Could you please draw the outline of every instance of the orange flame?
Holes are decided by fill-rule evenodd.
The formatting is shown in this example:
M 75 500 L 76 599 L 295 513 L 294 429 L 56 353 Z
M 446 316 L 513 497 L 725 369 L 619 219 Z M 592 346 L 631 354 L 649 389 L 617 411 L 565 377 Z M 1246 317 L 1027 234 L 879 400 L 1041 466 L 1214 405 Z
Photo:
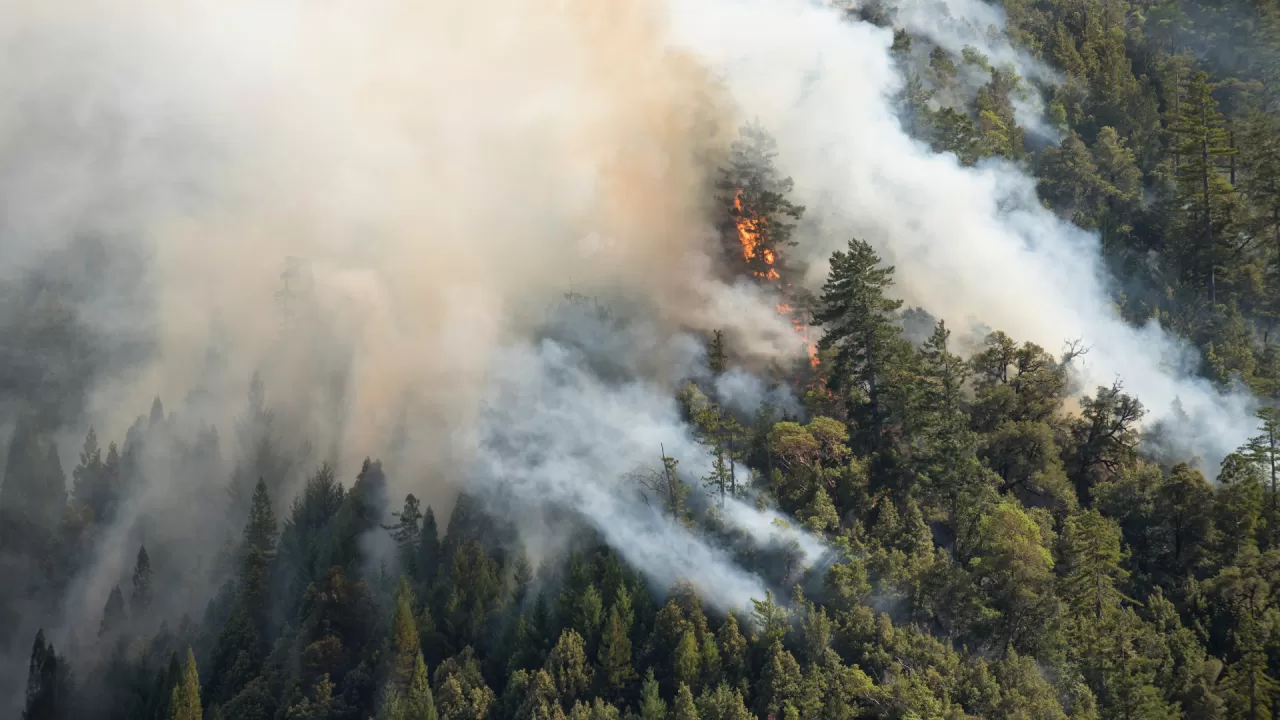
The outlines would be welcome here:
M 760 243 L 758 221 L 744 215 L 742 200 L 742 190 L 737 190 L 734 199 L 734 207 L 738 214 L 736 225 L 738 237 L 742 247 L 744 260 L 749 262 L 755 257 L 757 249 Z M 767 250 L 766 261 L 772 265 L 772 261 L 767 259 L 771 253 Z
M 744 261 L 749 263 L 759 254 L 767 267 L 766 271 L 753 271 L 753 276 L 768 281 L 780 280 L 780 275 L 774 266 L 778 258 L 772 248 L 761 248 L 760 227 L 760 220 L 751 216 L 743 207 L 742 198 L 742 189 L 737 189 L 733 201 L 733 206 L 737 217 L 735 222 L 738 238 L 742 248 Z M 800 335 L 807 351 L 811 367 L 817 368 L 820 364 L 816 344 L 809 340 L 809 326 L 795 317 L 791 317 L 793 326 Z M 777 313 L 784 316 L 793 316 L 793 308 L 789 303 L 781 302 L 776 304 Z

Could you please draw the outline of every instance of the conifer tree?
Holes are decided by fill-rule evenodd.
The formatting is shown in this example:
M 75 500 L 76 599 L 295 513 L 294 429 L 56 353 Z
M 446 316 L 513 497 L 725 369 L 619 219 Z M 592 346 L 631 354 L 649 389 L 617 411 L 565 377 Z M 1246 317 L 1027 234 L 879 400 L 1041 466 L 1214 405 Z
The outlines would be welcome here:
M 1218 247 L 1229 220 L 1224 203 L 1235 191 L 1221 172 L 1220 163 L 1236 152 L 1230 144 L 1225 121 L 1212 94 L 1214 88 L 1205 72 L 1197 72 L 1188 79 L 1177 121 L 1171 128 L 1175 138 L 1175 152 L 1181 160 L 1175 168 L 1179 194 L 1186 209 L 1185 231 L 1194 249 L 1188 253 L 1190 257 L 1198 259 L 1198 273 L 1205 281 L 1210 305 L 1217 304 L 1217 265 L 1223 260 Z
M 437 720 L 437 712 L 429 682 L 426 666 L 420 651 L 415 658 L 414 670 L 406 696 L 406 720 Z
M 153 574 L 149 557 L 144 546 L 140 546 L 132 577 L 133 588 L 130 601 L 130 606 L 134 617 L 140 619 L 146 618 L 150 611 L 153 600 L 152 578 Z
M 607 688 L 616 693 L 637 676 L 632 666 L 632 645 L 629 635 L 630 628 L 625 625 L 616 602 L 610 610 L 598 651 L 598 663 L 601 668 L 602 678 Z
M 642 687 L 640 702 L 640 716 L 642 720 L 666 720 L 667 706 L 659 694 L 659 687 L 651 667 L 647 672 Z
M 893 267 L 880 265 L 880 259 L 868 243 L 853 238 L 845 251 L 838 251 L 832 256 L 830 272 L 823 288 L 819 307 L 812 324 L 824 328 L 824 334 L 818 345 L 821 350 L 836 349 L 836 355 L 828 378 L 832 389 L 849 392 L 850 415 L 864 422 L 872 430 L 870 440 L 873 447 L 879 444 L 884 415 L 881 403 L 881 387 L 893 355 L 901 349 L 899 331 L 894 318 L 903 302 L 888 298 L 886 293 L 892 286 Z
M 416 564 L 419 570 L 423 587 L 429 587 L 435 580 L 440 563 L 441 550 L 440 539 L 436 519 L 432 508 L 428 506 L 423 516 L 419 544 L 418 559 Z
M 188 648 L 184 670 L 180 682 L 173 688 L 170 703 L 170 720 L 203 720 L 203 713 L 201 707 L 201 691 L 194 653 Z
M 586 658 L 585 644 L 581 636 L 574 629 L 566 629 L 563 633 L 547 658 L 545 669 L 551 677 L 562 704 L 571 705 L 574 700 L 584 697 L 592 682 L 591 671 Z
M 417 565 L 420 559 L 421 533 L 420 522 L 422 515 L 418 499 L 412 494 L 408 494 L 405 499 L 403 509 L 398 513 L 392 513 L 399 521 L 394 525 L 387 527 L 398 547 L 401 567 L 408 576 L 416 580 L 421 576 Z
M 699 716 L 690 687 L 686 683 L 681 682 L 678 689 L 672 713 L 672 720 L 699 720 Z
M 1124 554 L 1121 549 L 1120 530 L 1114 522 L 1104 517 L 1096 509 L 1084 510 L 1067 520 L 1064 551 L 1066 572 L 1063 582 L 1063 597 L 1077 612 L 1093 616 L 1095 622 L 1101 623 L 1106 612 L 1118 606 L 1121 596 L 1116 585 L 1126 579 L 1129 573 L 1122 568 Z
M 782 249 L 793 245 L 794 221 L 803 216 L 804 208 L 786 199 L 793 187 L 793 179 L 781 176 L 774 164 L 777 153 L 775 139 L 761 126 L 752 122 L 739 130 L 739 138 L 732 142 L 728 165 L 722 169 L 717 185 L 723 205 L 726 209 L 722 230 L 727 256 L 734 265 L 744 268 L 747 274 L 763 282 L 772 282 L 779 279 L 785 270 Z
M 402 576 L 395 596 L 391 632 L 391 647 L 388 659 L 388 668 L 389 686 L 393 687 L 400 696 L 407 696 L 416 671 L 416 662 L 421 656 L 419 634 L 413 611 L 413 594 L 406 576 Z
M 105 605 L 99 631 L 99 636 L 105 636 L 121 628 L 127 620 L 127 614 L 123 597 L 119 586 L 114 586 Z
M 673 661 L 674 676 L 678 682 L 692 686 L 697 683 L 701 675 L 701 651 L 695 634 L 691 628 L 683 634 L 675 650 Z
M 60 661 L 51 643 L 46 643 L 43 628 L 36 633 L 29 664 L 24 709 L 21 720 L 58 720 L 60 717 L 63 694 L 60 684 Z

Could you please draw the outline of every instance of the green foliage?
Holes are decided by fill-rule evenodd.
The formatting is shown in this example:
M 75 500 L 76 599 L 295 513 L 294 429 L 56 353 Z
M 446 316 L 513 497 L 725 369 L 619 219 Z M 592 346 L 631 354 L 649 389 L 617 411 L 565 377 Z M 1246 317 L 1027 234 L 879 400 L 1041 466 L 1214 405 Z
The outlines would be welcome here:
M 188 649 L 183 673 L 180 681 L 173 689 L 170 704 L 170 720 L 202 720 L 203 716 L 201 705 L 201 692 L 195 658 L 192 650 Z

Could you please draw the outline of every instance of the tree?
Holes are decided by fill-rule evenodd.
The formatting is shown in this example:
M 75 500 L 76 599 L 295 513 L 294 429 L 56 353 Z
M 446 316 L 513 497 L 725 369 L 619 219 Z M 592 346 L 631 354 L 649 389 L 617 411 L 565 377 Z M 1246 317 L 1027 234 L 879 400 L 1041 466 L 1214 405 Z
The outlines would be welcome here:
M 992 619 L 990 642 L 998 651 L 1010 646 L 1023 652 L 1034 649 L 1056 613 L 1056 601 L 1052 592 L 1053 558 L 1043 542 L 1041 526 L 1014 501 L 1004 501 L 990 508 L 978 521 L 976 553 L 970 564 L 974 579 L 991 600 L 998 612 Z
M 149 557 L 144 546 L 140 546 L 132 577 L 133 589 L 130 602 L 134 617 L 140 619 L 147 617 L 153 601 L 152 579 L 153 575 Z
M 1241 158 L 1243 176 L 1242 189 L 1258 209 L 1257 231 L 1261 234 L 1270 228 L 1273 246 L 1272 262 L 1280 270 L 1280 116 L 1266 113 L 1253 113 L 1245 120 L 1245 143 Z
M 673 659 L 674 674 L 677 681 L 691 686 L 697 683 L 701 674 L 701 651 L 695 634 L 691 628 L 685 632 L 676 648 Z
M 653 668 L 649 668 L 643 683 L 640 702 L 640 715 L 643 720 L 666 720 L 667 706 L 660 696 L 658 684 L 654 677 Z
M 1067 520 L 1065 537 L 1064 562 L 1066 570 L 1063 580 L 1063 597 L 1077 612 L 1092 614 L 1096 622 L 1102 622 L 1105 612 L 1117 607 L 1122 597 L 1116 587 L 1117 581 L 1123 581 L 1129 574 L 1120 566 L 1125 556 L 1121 549 L 1120 531 L 1115 522 L 1103 517 L 1096 509 L 1084 510 Z
M 715 329 L 712 338 L 707 350 L 707 354 L 708 368 L 713 376 L 718 376 L 724 373 L 727 368 L 727 357 L 722 329 Z
M 30 660 L 22 720 L 55 720 L 61 717 L 62 708 L 65 691 L 61 686 L 60 667 L 62 661 L 57 655 L 51 643 L 46 643 L 43 628 L 36 633 Z
M 1256 414 L 1260 422 L 1259 428 L 1260 434 L 1250 439 L 1239 452 L 1246 456 L 1260 467 L 1268 486 L 1268 502 L 1267 507 L 1269 523 L 1268 527 L 1273 547 L 1280 532 L 1280 407 L 1269 405 L 1259 409 Z
M 1138 443 L 1138 425 L 1146 412 L 1140 401 L 1122 392 L 1122 386 L 1118 381 L 1109 387 L 1099 387 L 1095 396 L 1082 401 L 1081 417 L 1071 429 L 1076 445 L 1073 462 L 1073 476 L 1083 495 L 1100 478 L 1117 471 L 1122 463 L 1132 458 Z
M 571 628 L 563 632 L 547 658 L 545 669 L 551 677 L 559 697 L 563 704 L 570 704 L 575 700 L 583 697 L 592 683 L 592 674 L 587 662 L 584 642 L 581 636 Z
M 717 187 L 720 201 L 726 210 L 721 227 L 727 258 L 745 268 L 745 272 L 763 282 L 777 281 L 785 270 L 781 249 L 795 244 L 791 237 L 794 230 L 793 222 L 802 216 L 804 208 L 786 199 L 793 186 L 791 178 L 781 176 L 774 165 L 776 142 L 760 125 L 752 123 L 741 127 L 738 138 L 732 142 L 727 166 L 721 169 Z
M 114 468 L 104 464 L 95 429 L 91 427 L 86 436 L 79 458 L 79 463 L 73 470 L 73 496 L 76 502 L 90 510 L 96 523 L 103 524 L 109 522 L 115 507 L 117 491 L 114 481 Z
M 426 666 L 421 652 L 418 652 L 415 659 L 414 669 L 405 698 L 405 720 L 437 720 L 437 713 L 430 685 Z
M 669 514 L 672 520 L 681 524 L 686 521 L 688 512 L 687 506 L 688 486 L 681 477 L 677 469 L 678 460 L 666 455 L 663 449 L 661 459 L 662 469 L 643 468 L 633 473 L 631 477 L 639 485 L 642 498 L 647 503 L 656 504 L 664 514 Z
M 895 316 L 902 303 L 885 295 L 892 286 L 893 266 L 880 266 L 880 259 L 868 243 L 854 239 L 849 242 L 847 251 L 836 251 L 831 260 L 831 266 L 812 325 L 824 328 L 825 332 L 819 343 L 820 350 L 837 350 L 833 366 L 829 373 L 832 390 L 854 390 L 866 397 L 865 402 L 850 399 L 850 415 L 864 420 L 872 430 L 871 445 L 878 445 L 882 429 L 882 410 L 880 404 L 880 387 L 892 355 L 902 347 Z
M 421 529 L 419 523 L 422 517 L 419 502 L 413 494 L 408 494 L 405 500 L 403 510 L 394 514 L 398 521 L 395 525 L 386 527 L 390 532 L 399 549 L 401 568 L 411 578 L 418 579 L 420 572 L 417 566 L 420 559 L 421 535 Z
M 1179 195 L 1184 205 L 1185 227 L 1190 239 L 1198 241 L 1188 256 L 1198 261 L 1197 274 L 1205 279 L 1210 305 L 1217 304 L 1216 284 L 1217 265 L 1221 260 L 1218 245 L 1230 219 L 1224 201 L 1234 194 L 1234 189 L 1220 171 L 1220 163 L 1236 152 L 1231 146 L 1224 119 L 1212 94 L 1214 88 L 1205 72 L 1197 72 L 1188 79 L 1177 121 L 1170 129 L 1174 133 L 1177 164 L 1175 170 Z M 1215 241 L 1215 230 L 1219 238 Z
M 276 524 L 265 482 L 260 479 L 254 491 L 248 519 L 244 528 L 240 551 L 240 567 L 236 577 L 234 606 L 227 621 L 220 630 L 211 659 L 208 699 L 220 705 L 229 701 L 256 677 L 269 648 L 270 601 L 268 579 L 275 553 Z
M 201 691 L 195 659 L 193 651 L 188 647 L 184 671 L 180 682 L 173 688 L 170 704 L 170 720 L 203 720 L 203 715 L 201 704 Z
M 435 580 L 440 561 L 440 542 L 436 519 L 432 508 L 428 507 L 423 517 L 418 558 L 416 565 L 421 573 L 421 580 L 424 586 L 428 586 Z
M 105 605 L 98 636 L 104 636 L 114 632 L 122 627 L 127 620 L 127 614 L 123 597 L 119 586 L 114 586 Z
M 616 602 L 610 610 L 598 651 L 598 663 L 601 667 L 602 677 L 607 688 L 616 693 L 637 676 L 632 666 L 632 645 L 629 635 L 630 629 L 624 622 Z
M 678 689 L 672 713 L 672 720 L 699 720 L 699 715 L 689 685 L 681 681 Z
M 417 669 L 416 663 L 421 659 L 419 634 L 413 611 L 413 594 L 406 577 L 402 575 L 395 597 L 391 633 L 391 648 L 388 657 L 388 682 L 400 696 L 407 697 Z
M 8 528 L 31 528 L 31 532 L 52 533 L 62 517 L 66 504 L 65 481 L 55 448 L 38 429 L 35 418 L 25 415 L 19 418 L 14 428 L 5 462 L 3 483 L 0 487 L 0 525 Z M 26 542 L 15 541 L 11 548 L 22 547 Z

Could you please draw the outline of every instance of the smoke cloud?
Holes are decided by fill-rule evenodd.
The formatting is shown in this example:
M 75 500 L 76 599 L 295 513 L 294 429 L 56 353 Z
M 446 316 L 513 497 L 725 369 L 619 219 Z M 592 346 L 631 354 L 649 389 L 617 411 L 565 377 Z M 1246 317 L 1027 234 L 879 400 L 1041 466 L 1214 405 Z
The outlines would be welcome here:
M 427 501 L 446 499 L 460 482 L 507 493 L 512 501 L 570 507 L 659 584 L 695 571 L 714 602 L 738 607 L 765 587 L 723 553 L 617 491 L 627 472 L 668 452 L 692 480 L 706 468 L 670 397 L 677 381 L 696 372 L 700 351 L 683 332 L 725 328 L 738 352 L 765 358 L 791 352 L 795 333 L 753 286 L 716 280 L 709 183 L 730 135 L 744 118 L 758 118 L 779 139 L 780 163 L 809 212 L 797 252 L 810 262 L 809 286 L 821 285 L 829 255 L 853 234 L 872 242 L 896 266 L 902 296 L 960 328 L 983 323 L 1052 349 L 1078 336 L 1094 349 L 1076 367 L 1087 387 L 1122 380 L 1156 415 L 1179 399 L 1195 430 L 1187 438 L 1211 466 L 1249 434 L 1250 401 L 1192 377 L 1189 348 L 1154 325 L 1131 328 L 1113 311 L 1095 237 L 1058 220 L 1038 203 L 1031 178 L 1005 163 L 966 168 L 904 135 L 890 100 L 903 81 L 888 52 L 892 35 L 823 5 L 795 0 L 506 0 L 491 3 L 395 0 L 87 0 L 75 3 L 0 0 L 0 258 L 0 279 L 17 277 L 75 247 L 74 238 L 99 234 L 136 262 L 92 265 L 117 292 L 93 292 L 75 307 L 82 323 L 147 349 L 93 377 L 82 421 L 117 439 L 158 393 L 184 416 L 231 428 L 253 373 L 262 373 L 284 447 L 312 449 L 298 472 L 330 459 L 347 477 L 365 455 L 380 456 Z M 177 533 L 203 511 L 183 495 L 199 481 L 156 471 L 110 537 L 120 540 L 76 586 L 75 614 L 100 602 L 133 553 L 132 517 L 170 512 L 165 532 Z M 547 330 L 546 307 L 570 289 L 647 320 L 620 333 L 584 329 L 578 341 Z M 811 562 L 823 551 L 801 532 L 778 530 L 777 517 L 738 502 L 724 516 L 757 544 L 797 541 Z M 969 41 L 965 30 L 951 34 L 911 21 L 945 47 Z M 762 394 L 763 386 L 730 378 L 729 394 Z M 555 534 L 526 527 L 528 536 L 553 544 Z M 580 327 L 557 314 L 551 327 Z

